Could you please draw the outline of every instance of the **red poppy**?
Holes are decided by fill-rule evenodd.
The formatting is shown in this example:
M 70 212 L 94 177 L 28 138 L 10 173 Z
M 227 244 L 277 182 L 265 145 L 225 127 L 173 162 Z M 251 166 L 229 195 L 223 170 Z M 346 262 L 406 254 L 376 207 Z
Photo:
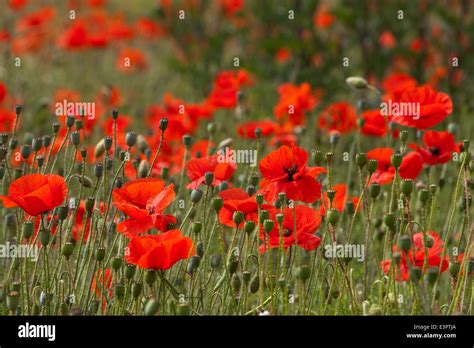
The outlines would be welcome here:
M 337 191 L 332 201 L 332 207 L 342 212 L 344 209 L 346 202 L 348 198 L 348 194 L 346 185 L 342 183 L 333 185 L 331 189 Z M 330 206 L 330 201 L 328 196 L 326 192 L 324 194 L 324 203 L 326 204 L 322 204 L 319 208 L 319 215 L 325 215 L 326 212 L 325 205 L 328 209 Z M 354 197 L 351 199 L 355 206 L 356 206 L 358 202 L 358 197 Z
M 244 0 L 219 0 L 220 5 L 224 11 L 224 15 L 227 16 L 232 16 L 238 12 L 242 10 L 245 5 L 245 4 Z
M 134 48 L 123 48 L 120 52 L 116 62 L 116 68 L 125 73 L 129 73 L 141 70 L 145 70 L 148 66 L 147 60 L 145 54 L 141 50 Z
M 236 71 L 231 70 L 227 71 L 221 71 L 214 81 L 213 89 L 212 90 L 208 97 L 208 103 L 216 107 L 223 108 L 234 108 L 237 104 L 237 95 L 241 88 L 253 84 L 252 79 L 249 73 L 245 69 L 240 69 Z
M 277 198 L 280 192 L 285 192 L 288 199 L 309 203 L 313 202 L 321 197 L 321 186 L 316 178 L 319 174 L 327 172 L 323 167 L 307 167 L 307 162 L 308 156 L 305 150 L 294 145 L 289 146 L 283 145 L 278 149 L 273 151 L 260 161 L 259 168 L 263 176 L 263 178 L 260 184 L 266 200 L 270 203 L 274 202 Z
M 234 227 L 236 226 L 233 220 L 233 215 L 235 211 L 241 211 L 245 215 L 240 227 L 244 224 L 245 221 L 251 221 L 258 222 L 258 206 L 255 199 L 255 196 L 250 196 L 243 190 L 239 188 L 230 188 L 219 193 L 219 195 L 224 201 L 223 206 L 219 212 L 219 220 L 222 224 L 230 227 Z M 274 206 L 263 203 L 261 209 L 267 210 L 271 212 L 275 210 Z
M 417 82 L 414 78 L 407 74 L 399 73 L 393 73 L 385 78 L 383 82 L 382 86 L 386 94 L 384 99 L 398 99 L 402 93 L 406 90 L 417 86 Z
M 187 259 L 195 254 L 195 249 L 194 242 L 188 237 L 183 237 L 180 230 L 176 229 L 161 234 L 153 235 L 146 235 L 133 238 L 128 245 L 128 250 L 125 257 L 127 262 L 136 265 L 140 268 L 154 270 L 167 270 L 177 262 L 183 259 Z
M 455 143 L 455 139 L 453 135 L 446 131 L 426 131 L 423 135 L 422 140 L 425 147 L 418 146 L 417 144 L 411 144 L 410 147 L 420 153 L 423 158 L 424 163 L 431 165 L 440 164 L 448 162 L 451 158 L 453 152 L 459 152 Z
M 278 50 L 274 57 L 275 61 L 281 64 L 288 62 L 292 55 L 292 53 L 290 49 L 283 47 L 279 49 Z
M 223 161 L 219 162 L 217 153 L 215 155 L 199 158 L 192 159 L 186 163 L 186 167 L 188 178 L 192 181 L 186 187 L 190 189 L 196 189 L 205 182 L 205 174 L 209 172 L 213 174 L 214 178 L 211 186 L 218 186 L 223 181 L 230 179 L 236 167 L 236 163 L 224 163 Z
M 396 39 L 394 35 L 389 31 L 383 31 L 379 37 L 378 41 L 381 46 L 385 48 L 393 48 L 396 44 Z
M 169 223 L 176 223 L 176 218 L 171 215 L 161 214 L 169 205 L 175 197 L 174 186 L 173 184 L 166 186 L 163 180 L 155 178 L 138 179 L 127 183 L 121 188 L 113 190 L 113 197 L 116 208 L 130 217 L 117 225 L 117 231 L 123 233 L 128 237 L 143 233 L 153 228 L 163 231 L 167 230 Z
M 96 297 L 102 298 L 102 311 L 105 312 L 107 305 L 107 298 L 111 297 L 113 293 L 111 288 L 113 279 L 113 273 L 109 268 L 105 269 L 105 275 L 101 269 L 96 271 L 91 285 L 91 291 L 95 293 Z M 101 291 L 105 290 L 104 293 Z
M 409 115 L 404 113 L 392 116 L 391 120 L 402 125 L 419 129 L 424 129 L 435 126 L 446 118 L 452 112 L 453 108 L 451 99 L 447 94 L 435 91 L 431 86 L 422 86 L 409 89 L 402 93 L 400 97 L 396 102 L 400 105 L 419 105 L 419 115 Z
M 264 120 L 260 121 L 250 121 L 243 124 L 238 128 L 238 132 L 241 137 L 252 139 L 256 139 L 255 131 L 258 127 L 261 131 L 261 136 L 264 137 L 269 135 L 273 133 L 277 126 L 275 122 L 268 120 Z
M 298 205 L 294 208 L 284 208 L 284 218 L 282 226 L 282 244 L 285 249 L 292 245 L 297 245 L 309 251 L 318 248 L 322 239 L 314 234 L 321 224 L 321 216 L 313 209 L 304 205 Z M 260 233 L 260 238 L 263 242 L 266 238 L 267 245 L 264 243 L 260 246 L 260 251 L 263 252 L 268 248 L 280 248 L 280 230 L 278 224 L 275 223 L 275 227 L 265 238 L 263 229 Z M 295 228 L 295 219 L 296 221 L 296 231 Z
M 42 175 L 44 174 L 28 174 L 13 181 L 9 187 L 8 196 L 0 196 L 5 208 L 21 207 L 28 215 L 36 216 L 49 211 L 62 204 L 67 194 L 67 187 L 63 177 L 58 175 L 52 174 Z
M 330 27 L 334 23 L 335 19 L 335 18 L 327 9 L 322 6 L 314 13 L 313 18 L 313 24 L 318 28 L 322 29 L 326 29 Z
M 399 267 L 396 270 L 396 281 L 407 281 L 409 278 L 409 270 L 410 266 L 423 267 L 426 253 L 423 241 L 423 232 L 420 232 L 413 235 L 414 253 L 412 248 L 406 253 L 402 251 L 395 244 L 393 247 L 393 251 L 401 252 L 401 258 Z M 444 272 L 448 267 L 449 262 L 447 256 L 440 258 L 444 248 L 444 243 L 436 232 L 430 231 L 426 233 L 429 234 L 433 240 L 433 245 L 427 249 L 427 253 L 428 265 L 432 267 L 439 267 L 441 263 L 441 272 Z M 384 260 L 380 262 L 380 266 L 385 273 L 389 273 L 392 260 Z
M 372 176 L 370 183 L 376 182 L 382 185 L 391 183 L 395 175 L 395 169 L 391 164 L 391 157 L 395 151 L 390 148 L 377 148 L 367 152 L 367 157 L 370 159 L 374 159 L 378 161 L 378 168 Z M 423 168 L 423 159 L 421 155 L 416 152 L 411 152 L 403 157 L 399 170 L 400 177 L 404 179 L 414 179 L 419 175 Z
M 338 103 L 334 103 L 330 105 L 323 110 L 319 116 L 318 121 L 319 128 L 327 130 L 329 132 L 333 131 L 337 131 L 342 134 L 349 132 L 356 128 L 357 124 L 356 112 L 353 106 L 348 103 L 344 102 L 340 102 Z
M 368 110 L 361 113 L 361 118 L 365 121 L 361 129 L 361 133 L 365 135 L 378 137 L 382 137 L 386 135 L 388 127 L 387 126 L 387 119 L 381 113 L 379 108 L 375 110 Z
M 304 122 L 305 113 L 312 110 L 317 105 L 319 96 L 322 93 L 318 90 L 312 91 L 311 86 L 307 83 L 303 83 L 299 85 L 295 85 L 290 83 L 285 83 L 279 86 L 278 91 L 280 97 L 278 102 L 274 109 L 274 114 L 277 119 L 282 120 L 290 121 L 294 124 L 298 125 Z

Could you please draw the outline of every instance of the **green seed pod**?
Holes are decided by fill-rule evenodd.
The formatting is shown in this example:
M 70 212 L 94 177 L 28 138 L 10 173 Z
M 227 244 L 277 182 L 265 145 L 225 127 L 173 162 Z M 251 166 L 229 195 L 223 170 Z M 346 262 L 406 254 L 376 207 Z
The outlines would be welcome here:
M 130 279 L 134 276 L 136 269 L 135 265 L 131 264 L 127 264 L 125 268 L 125 277 L 126 279 Z
M 401 130 L 399 136 L 400 140 L 404 143 L 408 140 L 408 135 L 409 135 L 407 130 Z
M 196 256 L 192 256 L 194 257 L 191 257 L 188 263 L 187 269 L 187 273 L 192 276 L 199 266 L 201 258 L 202 257 Z
M 438 277 L 438 267 L 430 267 L 427 272 L 426 277 L 427 282 L 431 285 L 433 285 L 436 281 Z
M 425 245 L 427 248 L 431 248 L 433 246 L 434 242 L 434 240 L 432 236 L 428 235 L 427 235 L 425 243 Z
M 242 274 L 242 278 L 244 283 L 247 284 L 249 283 L 251 279 L 251 275 L 250 271 L 243 271 Z
M 191 313 L 191 309 L 189 305 L 188 304 L 182 303 L 183 304 L 179 304 L 177 310 L 179 316 L 189 316 Z
M 418 194 L 418 197 L 423 206 L 424 205 L 427 203 L 427 202 L 429 198 L 430 194 L 428 189 L 421 189 Z
M 250 283 L 249 287 L 249 291 L 251 294 L 255 294 L 259 289 L 260 285 L 260 282 L 258 274 L 255 274 Z
M 255 187 L 256 187 L 259 181 L 259 177 L 255 174 L 254 174 L 250 177 L 249 184 L 251 185 Z
M 121 267 L 123 263 L 123 262 L 122 258 L 117 256 L 117 257 L 112 258 L 111 265 L 112 269 L 116 271 L 118 271 Z
M 401 235 L 399 239 L 399 240 L 398 244 L 401 250 L 407 253 L 410 249 L 411 245 L 411 237 L 408 235 Z
M 203 257 L 205 249 L 204 245 L 205 244 L 201 241 L 197 243 L 196 248 L 196 255 L 200 257 L 201 258 Z
M 93 197 L 88 197 L 85 201 L 85 208 L 87 213 L 90 214 L 91 214 L 94 208 L 95 202 L 95 198 Z
M 134 146 L 136 144 L 137 140 L 137 134 L 134 132 L 127 132 L 125 137 L 126 139 L 126 145 L 130 148 Z
M 317 166 L 320 166 L 322 163 L 324 158 L 323 153 L 319 150 L 317 150 L 312 152 L 312 158 L 314 162 Z
M 264 222 L 267 218 L 268 220 L 270 215 L 268 210 L 261 210 L 259 216 L 259 221 L 262 225 L 263 223 Z
M 334 155 L 334 153 L 332 152 L 327 152 L 324 157 L 325 157 L 325 160 L 327 164 L 328 164 L 332 163 Z
M 74 247 L 73 243 L 69 242 L 66 242 L 62 248 L 62 255 L 66 257 L 66 259 L 70 259 L 68 258 L 72 255 L 74 248 Z
M 237 270 L 239 263 L 239 259 L 235 257 L 231 257 L 228 261 L 227 263 L 227 267 L 229 274 L 234 274 Z
M 111 110 L 111 115 L 113 119 L 113 120 L 117 120 L 118 116 L 119 116 L 119 114 L 118 110 L 114 108 L 114 109 Z
M 50 241 L 51 237 L 51 233 L 49 229 L 41 229 L 39 233 L 39 237 L 40 241 L 43 246 L 47 246 Z
M 228 189 L 228 183 L 225 181 L 224 181 L 220 183 L 219 186 L 219 192 L 221 192 Z
M 235 294 L 237 294 L 240 292 L 241 286 L 241 280 L 237 273 L 235 273 L 232 277 L 231 281 L 231 285 L 233 289 Z
M 23 158 L 24 159 L 28 159 L 30 156 L 32 152 L 31 146 L 29 145 L 22 145 L 20 148 L 20 153 Z
M 151 270 L 147 271 L 146 270 L 145 277 L 145 281 L 150 287 L 156 280 L 156 275 L 155 271 Z
M 413 190 L 413 180 L 409 179 L 403 179 L 401 183 L 401 190 L 404 194 L 408 196 L 411 195 L 411 194 Z
M 123 283 L 121 282 L 119 282 L 115 285 L 114 294 L 118 299 L 122 299 L 124 295 L 125 291 L 125 287 Z
M 185 147 L 189 149 L 191 147 L 192 143 L 192 136 L 188 134 L 185 134 L 183 137 L 183 143 L 185 146 Z
M 327 218 L 330 224 L 335 225 L 339 220 L 340 214 L 338 210 L 334 208 L 331 208 L 327 213 Z
M 259 193 L 258 192 L 255 196 L 256 200 L 256 202 L 259 206 L 260 205 L 263 203 L 264 199 L 264 198 L 263 194 Z
M 284 214 L 280 213 L 276 214 L 276 220 L 279 226 L 280 224 L 280 227 L 283 223 L 284 219 Z
M 369 159 L 367 163 L 367 169 L 370 174 L 373 174 L 377 169 L 378 165 L 378 161 L 374 159 Z
M 132 295 L 135 299 L 139 297 L 141 294 L 143 289 L 143 285 L 142 283 L 138 281 L 134 281 L 132 284 L 131 291 L 132 289 Z
M 168 127 L 168 119 L 166 118 L 161 118 L 160 120 L 159 127 L 162 132 L 164 132 Z
M 451 275 L 451 276 L 456 277 L 459 273 L 461 268 L 461 264 L 458 262 L 450 262 L 449 265 L 449 271 Z
M 395 230 L 396 223 L 396 219 L 394 214 L 392 213 L 386 213 L 384 217 L 384 224 L 391 230 Z
M 201 200 L 203 193 L 204 192 L 198 189 L 195 189 L 191 191 L 191 199 L 192 203 L 196 204 L 197 203 Z
M 22 234 L 23 238 L 27 239 L 31 238 L 34 232 L 34 223 L 30 221 L 24 221 L 22 227 Z
M 80 145 L 81 138 L 80 137 L 80 133 L 77 131 L 75 131 L 71 133 L 70 136 L 71 143 L 76 147 Z
M 366 153 L 359 153 L 357 154 L 356 155 L 356 163 L 361 170 L 365 165 L 366 165 L 368 160 L 367 157 Z
M 34 152 L 38 152 L 43 146 L 43 139 L 41 138 L 34 138 L 32 142 L 32 147 Z
M 372 199 L 376 199 L 380 193 L 381 191 L 381 185 L 375 182 L 371 184 L 369 188 L 369 193 Z
M 336 190 L 335 190 L 329 189 L 331 190 L 327 190 L 327 195 L 330 201 L 332 202 L 336 194 Z
M 249 234 L 251 234 L 255 229 L 256 225 L 254 221 L 245 221 L 244 226 L 244 231 Z
M 146 316 L 153 316 L 158 312 L 159 308 L 159 304 L 158 300 L 154 299 L 155 298 L 150 298 L 146 303 L 145 307 L 144 312 Z
M 15 291 L 11 291 L 7 296 L 6 301 L 6 305 L 8 309 L 12 312 L 15 312 L 19 305 L 20 300 L 19 293 L 20 292 Z
M 214 174 L 211 172 L 206 172 L 204 176 L 204 179 L 205 185 L 209 186 L 213 183 L 214 179 Z
M 256 189 L 255 188 L 253 185 L 248 185 L 246 188 L 246 193 L 250 196 L 252 196 L 255 192 Z
M 202 222 L 196 221 L 197 222 L 193 222 L 192 227 L 192 233 L 196 235 L 200 234 L 201 230 L 202 232 L 202 226 L 203 228 Z
M 399 153 L 394 153 L 391 157 L 391 163 L 395 168 L 399 168 L 401 164 L 403 159 L 401 154 Z
M 263 223 L 264 230 L 268 233 L 269 233 L 273 230 L 274 226 L 274 221 L 269 219 L 265 219 Z
M 222 198 L 220 197 L 214 197 L 212 200 L 212 207 L 217 211 L 215 212 L 219 212 L 222 207 L 223 207 L 223 203 L 224 203 Z
M 216 128 L 217 128 L 215 123 L 213 122 L 211 122 L 207 124 L 207 130 L 209 134 L 214 134 L 216 132 Z
M 101 246 L 96 249 L 96 251 L 95 256 L 97 261 L 100 262 L 102 262 L 104 260 L 106 251 L 105 249 L 106 248 Z
M 4 160 L 5 159 L 8 152 L 7 148 L 6 147 L 2 145 L 1 147 L 0 145 L 0 162 Z
M 303 265 L 299 267 L 297 271 L 297 277 L 304 282 L 306 282 L 309 278 L 311 274 L 311 271 L 308 265 Z
M 410 269 L 410 280 L 413 282 L 417 282 L 420 280 L 422 272 L 421 268 L 417 266 L 412 266 Z
M 216 270 L 220 268 L 222 263 L 222 256 L 220 255 L 211 255 L 210 260 L 210 265 L 212 270 Z
M 149 163 L 145 160 L 141 160 L 138 167 L 138 174 L 139 178 L 146 178 L 148 174 L 150 167 Z
M 64 205 L 63 205 L 56 207 L 57 211 L 56 209 L 59 221 L 63 221 L 67 218 L 68 214 L 68 206 Z
M 237 225 L 235 226 L 239 226 L 242 222 L 245 216 L 243 212 L 239 211 L 235 211 L 233 214 L 233 222 Z

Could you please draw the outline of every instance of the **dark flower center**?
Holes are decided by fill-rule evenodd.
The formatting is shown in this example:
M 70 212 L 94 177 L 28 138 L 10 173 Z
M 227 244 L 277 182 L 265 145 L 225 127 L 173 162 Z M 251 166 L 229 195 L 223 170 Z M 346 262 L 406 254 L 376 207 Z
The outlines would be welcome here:
M 147 207 L 147 210 L 149 214 L 154 214 L 155 212 L 155 207 L 151 206 Z
M 435 147 L 431 147 L 430 146 L 429 151 L 431 154 L 432 155 L 436 156 L 440 154 L 440 152 L 439 148 Z
M 283 229 L 282 233 L 283 237 L 289 237 L 293 234 L 292 233 L 291 229 Z
M 293 181 L 294 180 L 293 175 L 297 172 L 298 168 L 297 165 L 293 165 L 292 167 L 288 168 L 284 167 L 284 170 L 285 172 L 288 176 L 289 181 Z

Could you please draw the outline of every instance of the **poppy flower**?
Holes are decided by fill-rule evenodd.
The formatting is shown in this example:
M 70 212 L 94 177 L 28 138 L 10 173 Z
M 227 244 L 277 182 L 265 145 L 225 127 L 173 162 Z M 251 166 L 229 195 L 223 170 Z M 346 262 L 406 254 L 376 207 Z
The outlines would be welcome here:
M 113 296 L 113 292 L 111 288 L 113 279 L 113 273 L 108 267 L 104 273 L 102 269 L 96 270 L 91 286 L 91 291 L 94 292 L 97 298 L 102 298 L 102 311 L 105 312 L 107 305 L 107 299 Z M 105 289 L 104 293 L 101 292 Z
M 63 177 L 58 175 L 52 174 L 42 175 L 44 174 L 28 174 L 13 181 L 9 187 L 8 196 L 0 196 L 5 208 L 21 207 L 28 215 L 36 216 L 49 211 L 62 204 L 67 194 L 67 187 Z
M 398 99 L 405 90 L 410 89 L 416 87 L 417 82 L 414 78 L 407 74 L 401 73 L 393 73 L 385 78 L 382 83 L 382 87 L 386 94 L 385 93 L 384 100 L 393 99 Z
M 136 72 L 134 71 L 145 70 L 148 66 L 147 59 L 145 55 L 141 50 L 134 48 L 124 48 L 119 52 L 119 56 L 117 57 L 116 66 L 118 70 L 125 73 Z
M 245 4 L 244 0 L 220 0 L 219 3 L 223 10 L 225 16 L 232 16 L 238 12 L 242 10 L 245 5 Z
M 391 120 L 394 122 L 402 125 L 419 129 L 424 129 L 432 127 L 438 124 L 451 114 L 453 107 L 451 99 L 447 94 L 435 91 L 431 86 L 422 86 L 409 89 L 402 93 L 400 97 L 396 102 L 400 105 L 419 105 L 419 114 L 414 115 L 403 113 L 395 115 L 392 115 Z
M 397 245 L 394 245 L 392 250 L 397 251 L 401 253 L 401 258 L 399 267 L 396 270 L 396 281 L 407 281 L 409 278 L 409 270 L 410 266 L 424 267 L 425 254 L 427 257 L 428 265 L 431 267 L 439 267 L 441 264 L 441 272 L 443 272 L 447 269 L 449 264 L 448 259 L 445 255 L 442 259 L 441 257 L 444 247 L 444 243 L 438 234 L 433 231 L 428 231 L 427 234 L 429 234 L 433 240 L 433 245 L 427 249 L 427 253 L 425 253 L 425 249 L 423 241 L 423 232 L 415 233 L 412 240 L 414 248 L 410 248 L 408 252 L 401 251 Z M 392 260 L 384 260 L 380 262 L 380 266 L 385 273 L 389 273 Z
M 342 134 L 347 133 L 351 131 L 356 128 L 357 124 L 356 112 L 353 106 L 348 103 L 344 102 L 340 102 L 331 104 L 323 110 L 319 116 L 318 121 L 319 128 L 324 129 L 329 132 L 336 131 Z
M 209 172 L 213 174 L 214 178 L 211 184 L 214 187 L 220 185 L 221 182 L 230 179 L 236 167 L 236 163 L 229 163 L 219 162 L 217 153 L 213 155 L 189 160 L 186 165 L 188 177 L 191 181 L 186 187 L 190 189 L 196 189 L 205 182 L 205 174 Z
M 389 31 L 385 31 L 383 32 L 382 32 L 378 39 L 379 44 L 383 47 L 388 49 L 393 48 L 396 44 L 396 39 L 394 35 Z
M 285 83 L 279 86 L 278 91 L 280 97 L 278 102 L 274 109 L 274 114 L 277 119 L 286 121 L 290 121 L 294 124 L 298 125 L 304 122 L 305 113 L 312 110 L 317 105 L 319 96 L 322 93 L 318 90 L 312 91 L 311 86 L 307 83 L 303 83 L 299 85 L 289 83 Z
M 146 235 L 133 238 L 129 243 L 125 258 L 127 262 L 136 265 L 141 268 L 152 270 L 167 270 L 177 262 L 183 259 L 187 259 L 195 254 L 195 249 L 194 242 L 188 237 L 183 237 L 180 230 L 176 229 L 161 234 L 153 235 Z
M 313 22 L 314 26 L 320 29 L 326 29 L 333 25 L 335 18 L 329 11 L 322 6 L 314 13 L 313 18 Z
M 262 191 L 267 202 L 272 203 L 276 200 L 280 192 L 285 192 L 288 199 L 309 203 L 313 202 L 321 197 L 321 185 L 315 178 L 320 174 L 326 172 L 325 168 L 319 167 L 307 167 L 307 162 L 308 156 L 305 150 L 295 145 L 288 146 L 284 145 L 278 149 L 271 152 L 259 162 L 259 168 L 263 178 L 260 184 Z
M 219 220 L 224 226 L 234 227 L 236 226 L 233 220 L 233 215 L 235 211 L 240 211 L 245 214 L 241 225 L 243 225 L 245 221 L 251 221 L 258 222 L 258 206 L 255 199 L 255 196 L 251 196 L 243 190 L 239 188 L 230 188 L 219 193 L 219 197 L 223 198 L 223 205 L 219 212 Z M 262 209 L 267 210 L 271 212 L 275 210 L 274 205 L 262 204 Z
M 314 234 L 320 226 L 322 220 L 320 215 L 313 209 L 304 205 L 298 205 L 294 208 L 285 208 L 283 213 L 284 217 L 282 225 L 282 244 L 285 249 L 292 245 L 297 245 L 309 251 L 318 248 L 322 239 Z M 276 222 L 274 229 L 265 237 L 263 229 L 260 233 L 260 239 L 264 242 L 260 247 L 260 252 L 264 252 L 268 248 L 280 248 L 280 229 Z M 296 221 L 296 231 L 295 228 L 295 219 Z M 265 239 L 267 244 L 265 247 L 265 241 Z
M 376 182 L 382 185 L 391 183 L 395 176 L 395 169 L 391 164 L 391 157 L 395 151 L 390 148 L 377 148 L 367 152 L 367 157 L 370 159 L 374 159 L 378 161 L 378 165 L 377 169 L 372 176 L 370 183 Z M 411 152 L 403 157 L 399 170 L 400 177 L 404 179 L 414 179 L 419 175 L 423 168 L 423 158 L 418 152 Z
M 386 118 L 381 113 L 379 108 L 375 110 L 368 110 L 361 113 L 361 117 L 364 121 L 364 123 L 360 130 L 362 134 L 369 136 L 382 137 L 386 135 L 388 127 L 387 126 L 387 122 Z
M 241 137 L 252 139 L 256 139 L 255 131 L 257 128 L 261 130 L 261 137 L 265 137 L 273 133 L 277 126 L 275 122 L 268 120 L 263 120 L 261 121 L 250 121 L 243 124 L 238 128 L 238 132 Z
M 292 55 L 292 53 L 290 49 L 283 47 L 278 49 L 274 57 L 275 61 L 281 64 L 285 63 L 289 61 Z
M 113 205 L 118 209 L 130 217 L 117 225 L 117 231 L 123 233 L 128 237 L 143 233 L 153 228 L 155 228 L 161 231 L 165 231 L 170 223 L 175 223 L 176 219 L 173 215 L 161 214 L 169 205 L 175 197 L 174 186 L 173 184 L 166 186 L 163 180 L 156 178 L 145 178 L 135 180 L 127 183 L 120 189 L 117 188 L 113 190 Z
M 346 202 L 348 199 L 347 185 L 340 183 L 332 186 L 332 190 L 336 191 L 335 195 L 332 201 L 332 207 L 342 212 L 344 209 Z M 321 204 L 319 208 L 319 212 L 320 216 L 325 215 L 326 211 L 325 206 L 329 209 L 331 203 L 328 196 L 326 192 L 324 194 L 324 200 L 325 204 Z M 354 197 L 351 199 L 355 207 L 358 202 L 358 197 Z
M 215 107 L 222 108 L 234 108 L 237 104 L 237 95 L 243 86 L 247 86 L 253 83 L 251 76 L 245 69 L 240 69 L 236 71 L 231 70 L 220 72 L 214 81 L 213 87 L 208 97 L 207 102 Z
M 451 158 L 453 152 L 459 152 L 455 143 L 455 139 L 453 135 L 446 131 L 430 131 L 432 130 L 424 132 L 422 139 L 424 146 L 424 148 L 416 144 L 410 144 L 410 147 L 420 153 L 423 158 L 424 163 L 431 165 L 447 163 Z

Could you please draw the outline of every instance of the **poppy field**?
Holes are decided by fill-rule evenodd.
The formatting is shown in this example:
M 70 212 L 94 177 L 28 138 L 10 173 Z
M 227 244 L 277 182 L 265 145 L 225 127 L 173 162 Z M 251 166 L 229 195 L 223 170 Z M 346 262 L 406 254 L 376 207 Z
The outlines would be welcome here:
M 153 316 L 178 315 L 209 316 L 472 315 L 474 265 L 472 199 L 474 162 L 471 158 L 474 108 L 473 58 L 474 3 L 467 1 L 404 1 L 288 0 L 279 1 L 241 0 L 71 0 L 63 1 L 1 0 L 0 7 L 0 314 L 4 316 Z

